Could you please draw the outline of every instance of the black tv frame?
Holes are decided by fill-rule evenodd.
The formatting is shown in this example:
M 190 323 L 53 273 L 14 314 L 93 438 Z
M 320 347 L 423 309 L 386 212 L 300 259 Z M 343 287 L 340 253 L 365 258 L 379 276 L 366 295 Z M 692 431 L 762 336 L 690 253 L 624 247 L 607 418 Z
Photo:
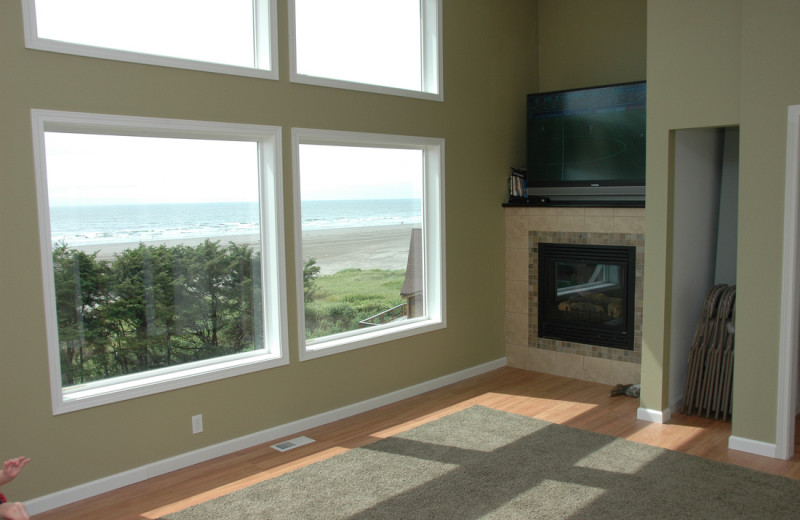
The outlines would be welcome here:
M 527 178 L 528 204 L 620 206 L 644 206 L 645 196 L 645 163 L 646 81 L 634 82 L 529 94 L 526 101 L 526 146 L 528 159 Z M 586 115 L 608 117 L 627 111 L 643 114 L 644 118 L 634 118 L 637 125 L 633 130 L 639 134 L 634 141 L 624 128 L 615 128 L 606 140 L 623 143 L 621 155 L 627 150 L 625 141 L 613 138 L 619 136 L 631 141 L 634 146 L 629 154 L 637 169 L 631 177 L 630 171 L 622 172 L 612 170 L 621 167 L 613 162 L 602 166 L 607 169 L 594 178 L 587 174 L 591 167 L 583 169 L 578 180 L 552 179 L 542 179 L 533 157 L 539 152 L 531 138 L 535 127 L 542 127 L 542 121 L 561 119 L 563 129 L 565 118 L 578 118 Z M 562 140 L 561 164 L 550 163 L 538 166 L 543 169 L 549 166 L 564 169 L 565 165 L 563 157 L 565 147 Z M 537 118 L 532 117 L 532 110 L 536 110 Z M 593 125 L 587 126 L 591 133 Z

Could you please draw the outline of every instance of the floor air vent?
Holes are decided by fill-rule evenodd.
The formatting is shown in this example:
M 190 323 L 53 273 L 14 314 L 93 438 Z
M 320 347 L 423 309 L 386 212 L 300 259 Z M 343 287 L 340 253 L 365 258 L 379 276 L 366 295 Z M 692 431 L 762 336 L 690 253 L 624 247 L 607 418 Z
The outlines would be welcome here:
M 304 436 L 295 438 L 270 446 L 276 450 L 282 452 L 288 451 L 297 447 L 316 442 L 311 438 Z

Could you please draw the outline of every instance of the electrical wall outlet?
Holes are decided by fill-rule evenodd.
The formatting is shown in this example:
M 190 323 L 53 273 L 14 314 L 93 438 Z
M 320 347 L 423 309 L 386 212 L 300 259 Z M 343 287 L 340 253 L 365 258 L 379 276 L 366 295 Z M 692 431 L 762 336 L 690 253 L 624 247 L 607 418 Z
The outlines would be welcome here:
M 192 416 L 192 433 L 197 434 L 203 432 L 203 419 L 202 414 Z

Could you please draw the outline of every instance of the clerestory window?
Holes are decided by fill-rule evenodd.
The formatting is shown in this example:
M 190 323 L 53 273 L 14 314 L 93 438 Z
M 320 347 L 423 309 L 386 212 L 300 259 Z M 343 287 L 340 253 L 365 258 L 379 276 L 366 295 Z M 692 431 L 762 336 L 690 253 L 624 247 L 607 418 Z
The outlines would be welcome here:
M 280 187 L 280 127 L 116 116 L 33 110 L 33 122 L 48 345 L 54 413 L 61 413 L 286 364 L 285 292 Z
M 296 241 L 297 286 L 303 290 L 298 296 L 299 336 L 301 340 L 301 359 L 314 358 L 445 327 L 444 222 L 444 143 L 442 139 L 301 129 L 293 129 L 293 139 L 296 228 L 302 238 Z
M 440 0 L 290 0 L 290 34 L 291 80 L 295 82 L 439 100 L 442 99 L 441 63 L 442 41 Z
M 23 0 L 26 47 L 35 49 L 109 59 L 273 79 L 278 79 L 276 15 L 275 0 L 43 0 Z

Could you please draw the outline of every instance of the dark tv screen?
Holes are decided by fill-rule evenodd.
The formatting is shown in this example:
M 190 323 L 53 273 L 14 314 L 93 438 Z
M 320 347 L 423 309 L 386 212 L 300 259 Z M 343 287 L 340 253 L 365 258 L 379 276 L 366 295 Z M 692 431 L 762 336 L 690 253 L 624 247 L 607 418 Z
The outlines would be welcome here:
M 646 100 L 646 82 L 638 82 L 574 90 L 529 94 L 527 98 L 527 161 L 529 193 L 535 193 L 537 189 L 549 187 L 572 188 L 578 196 L 591 196 L 591 188 L 638 186 L 642 195 L 645 182 Z

